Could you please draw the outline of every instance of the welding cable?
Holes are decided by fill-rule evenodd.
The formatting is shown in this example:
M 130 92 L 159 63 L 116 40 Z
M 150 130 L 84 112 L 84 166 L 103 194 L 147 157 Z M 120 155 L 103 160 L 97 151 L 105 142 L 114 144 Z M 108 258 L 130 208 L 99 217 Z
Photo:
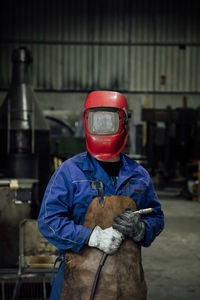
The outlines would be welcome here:
M 60 266 L 63 261 L 65 261 L 65 256 L 66 255 L 62 254 L 58 256 L 55 261 L 54 263 L 51 279 L 51 286 L 52 288 L 55 280 L 56 266 L 57 263 L 60 262 L 60 264 L 58 268 L 58 270 Z
M 93 300 L 95 295 L 96 289 L 98 282 L 101 271 L 102 268 L 105 262 L 108 255 L 109 254 L 104 253 L 103 254 L 100 260 L 99 264 L 94 280 L 91 292 L 90 299 L 91 300 Z

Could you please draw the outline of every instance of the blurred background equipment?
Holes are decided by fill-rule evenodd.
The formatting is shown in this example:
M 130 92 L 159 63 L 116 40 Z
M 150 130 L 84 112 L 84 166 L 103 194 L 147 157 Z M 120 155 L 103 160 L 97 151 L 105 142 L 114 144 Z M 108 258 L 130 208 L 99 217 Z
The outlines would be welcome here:
M 0 221 L 0 229 L 2 233 L 0 236 L 0 265 L 5 266 L 7 265 L 12 266 L 16 265 L 18 260 L 18 229 L 19 221 L 25 218 L 36 218 L 39 210 L 43 194 L 50 176 L 50 134 L 48 125 L 37 101 L 30 82 L 30 65 L 32 61 L 31 53 L 25 47 L 21 47 L 14 50 L 12 56 L 13 67 L 12 74 L 12 81 L 6 97 L 0 108 L 0 184 L 0 195 L 1 199 L 0 204 L 0 210 L 1 214 Z
M 9 299 L 15 300 L 20 299 L 29 299 L 34 296 L 34 300 L 41 296 L 42 299 L 45 300 L 49 297 L 50 289 L 50 282 L 52 275 L 52 271 L 53 269 L 56 275 L 58 264 L 54 265 L 57 255 L 57 249 L 44 238 L 39 232 L 37 224 L 37 220 L 29 219 L 23 219 L 19 224 L 19 261 L 17 273 L 12 272 L 12 268 L 8 270 L 11 271 L 6 274 L 0 276 L 2 287 L 2 300 Z
M 182 189 L 181 193 L 186 199 L 191 200 L 195 194 L 194 187 L 198 182 L 198 175 L 193 175 L 198 172 L 198 162 L 200 159 L 200 118 L 199 109 L 194 109 L 185 107 L 181 108 L 173 109 L 169 107 L 166 109 L 142 109 L 142 119 L 147 122 L 147 139 L 145 151 L 146 153 L 150 171 L 153 175 L 157 175 L 159 178 L 158 188 L 163 188 L 169 186 L 179 185 Z M 194 188 L 192 193 L 191 184 Z
M 44 112 L 44 114 L 50 129 L 50 160 L 51 172 L 55 171 L 56 168 L 65 160 L 69 158 L 78 153 L 86 151 L 84 128 L 83 115 L 79 112 L 72 112 L 48 110 Z
M 32 88 L 30 81 L 30 65 L 32 61 L 31 53 L 25 48 L 18 48 L 13 51 L 12 58 L 13 66 L 12 77 L 12 81 L 6 97 L 0 109 L 0 168 L 2 177 L 13 178 L 29 178 L 38 179 L 38 184 L 34 187 L 33 194 L 33 204 L 38 208 L 40 205 L 41 198 L 49 178 L 50 173 L 49 164 L 49 129 L 46 121 Z

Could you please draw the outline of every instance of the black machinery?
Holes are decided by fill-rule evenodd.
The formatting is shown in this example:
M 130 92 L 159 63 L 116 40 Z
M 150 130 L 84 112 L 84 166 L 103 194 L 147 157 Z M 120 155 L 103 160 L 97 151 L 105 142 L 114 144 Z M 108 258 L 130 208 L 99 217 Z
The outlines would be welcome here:
M 187 192 L 187 182 L 190 180 L 195 180 L 193 175 L 194 171 L 190 168 L 200 160 L 200 107 L 196 109 L 189 108 L 185 105 L 183 106 L 185 107 L 173 109 L 170 106 L 165 109 L 142 109 L 142 120 L 147 122 L 147 137 L 146 152 L 148 163 L 150 166 L 150 170 L 153 175 L 159 174 L 159 186 L 163 187 L 172 185 L 179 182 L 180 178 L 180 184 L 183 185 L 184 196 L 189 199 L 193 197 Z

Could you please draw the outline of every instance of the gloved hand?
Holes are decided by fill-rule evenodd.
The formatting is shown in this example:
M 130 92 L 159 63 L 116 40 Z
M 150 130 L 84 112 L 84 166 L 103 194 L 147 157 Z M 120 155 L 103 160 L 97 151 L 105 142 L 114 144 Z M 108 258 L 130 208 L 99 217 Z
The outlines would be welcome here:
M 112 226 L 115 229 L 123 234 L 124 236 L 132 238 L 135 242 L 138 242 L 142 240 L 145 234 L 145 226 L 143 222 L 141 221 L 141 217 L 139 213 L 134 213 L 130 208 L 126 208 L 125 212 L 114 217 L 114 222 Z
M 89 239 L 88 244 L 91 247 L 95 247 L 99 249 L 108 254 L 112 254 L 116 252 L 120 246 L 124 238 L 123 234 L 117 231 L 111 227 L 107 228 L 103 230 L 98 226 L 96 226 L 92 232 L 92 233 Z

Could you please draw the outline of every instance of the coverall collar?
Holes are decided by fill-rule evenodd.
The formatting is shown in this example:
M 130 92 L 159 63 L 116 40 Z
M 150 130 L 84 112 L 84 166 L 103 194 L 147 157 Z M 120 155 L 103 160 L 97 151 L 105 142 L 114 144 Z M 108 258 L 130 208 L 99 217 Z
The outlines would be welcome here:
M 95 170 L 95 169 L 92 156 L 90 156 L 90 155 L 87 151 L 86 154 L 85 158 L 81 167 L 83 171 L 91 171 L 91 172 Z
M 110 177 L 106 172 L 101 166 L 98 162 L 98 160 L 91 156 L 90 157 L 91 162 L 92 160 L 93 165 L 93 169 L 94 173 L 93 174 L 97 180 L 99 180 L 104 183 L 104 184 L 108 186 L 109 184 L 113 189 L 113 185 L 114 186 Z
M 111 179 L 107 173 L 102 169 L 97 160 L 88 153 L 87 152 L 86 157 L 86 158 L 83 163 L 82 167 L 83 171 L 88 171 L 94 174 L 96 178 L 97 179 L 103 182 L 106 185 L 110 184 L 108 185 L 114 186 Z M 120 157 L 122 162 L 122 166 L 119 172 L 119 177 L 118 182 L 116 188 L 118 190 L 124 182 L 134 175 L 135 171 L 134 161 L 133 161 L 126 156 L 122 153 L 120 153 Z M 130 160 L 133 162 L 130 166 Z
M 82 170 L 86 172 L 90 172 L 91 176 L 94 180 L 101 181 L 103 184 L 108 186 L 108 188 L 112 190 L 112 194 L 113 192 L 114 194 L 115 188 L 111 179 L 104 169 L 101 167 L 97 160 L 93 157 L 87 152 L 85 156 L 84 155 L 84 159 L 80 166 Z
M 89 172 L 93 178 L 98 180 L 104 183 L 105 184 L 107 184 L 109 180 L 110 179 L 108 175 L 101 167 L 98 163 L 98 161 L 87 152 L 86 151 L 86 155 L 84 155 L 84 157 L 83 161 L 79 165 L 82 170 L 86 172 Z
M 127 182 L 129 178 L 133 177 L 135 172 L 135 165 L 134 167 L 135 162 L 122 153 L 120 153 L 120 157 L 122 162 L 122 166 L 119 172 L 119 177 L 116 189 L 120 189 L 121 185 L 122 185 L 126 182 Z M 132 163 L 131 165 L 130 163 L 130 159 Z

